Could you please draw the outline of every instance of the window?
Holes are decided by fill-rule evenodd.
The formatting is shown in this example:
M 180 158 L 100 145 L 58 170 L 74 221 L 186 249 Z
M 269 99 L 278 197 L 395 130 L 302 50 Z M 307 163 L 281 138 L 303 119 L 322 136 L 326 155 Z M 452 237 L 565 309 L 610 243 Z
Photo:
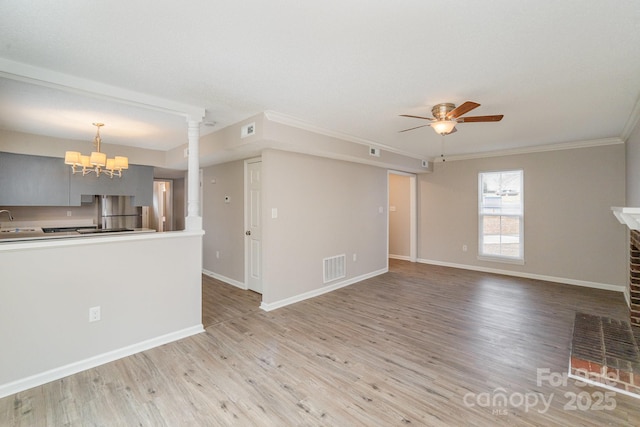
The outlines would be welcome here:
M 483 259 L 522 263 L 524 259 L 523 226 L 523 170 L 514 170 L 512 171 L 485 172 L 479 173 L 479 258 Z

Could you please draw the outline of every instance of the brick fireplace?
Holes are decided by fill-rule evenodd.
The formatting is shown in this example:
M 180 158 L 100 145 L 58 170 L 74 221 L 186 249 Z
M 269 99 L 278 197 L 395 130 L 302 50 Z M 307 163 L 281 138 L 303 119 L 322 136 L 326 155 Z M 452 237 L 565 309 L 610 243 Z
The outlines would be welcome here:
M 629 286 L 630 308 L 630 320 L 632 325 L 636 327 L 640 327 L 640 230 L 630 230 L 630 271 Z
M 611 208 L 619 221 L 629 227 L 630 231 L 629 275 L 628 284 L 629 307 L 630 313 L 629 321 L 614 319 L 582 313 L 576 313 L 571 349 L 570 374 L 573 378 L 585 378 L 594 383 L 640 398 L 640 208 Z

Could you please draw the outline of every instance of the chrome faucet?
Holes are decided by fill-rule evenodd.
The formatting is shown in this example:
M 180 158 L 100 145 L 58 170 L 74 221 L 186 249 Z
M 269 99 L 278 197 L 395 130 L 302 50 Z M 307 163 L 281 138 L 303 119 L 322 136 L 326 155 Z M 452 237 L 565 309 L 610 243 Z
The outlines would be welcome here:
M 8 215 L 11 222 L 12 220 L 13 222 L 14 218 L 9 210 L 0 210 L 0 213 L 6 212 Z

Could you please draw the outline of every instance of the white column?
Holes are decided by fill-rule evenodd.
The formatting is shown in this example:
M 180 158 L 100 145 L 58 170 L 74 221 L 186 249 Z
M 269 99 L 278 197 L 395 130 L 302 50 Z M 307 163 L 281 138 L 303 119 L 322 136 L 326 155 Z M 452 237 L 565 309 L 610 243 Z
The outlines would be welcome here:
M 193 120 L 190 116 L 187 120 L 188 124 L 188 175 L 187 214 L 185 226 L 187 230 L 202 230 L 202 218 L 200 212 L 200 191 L 199 152 L 200 120 Z

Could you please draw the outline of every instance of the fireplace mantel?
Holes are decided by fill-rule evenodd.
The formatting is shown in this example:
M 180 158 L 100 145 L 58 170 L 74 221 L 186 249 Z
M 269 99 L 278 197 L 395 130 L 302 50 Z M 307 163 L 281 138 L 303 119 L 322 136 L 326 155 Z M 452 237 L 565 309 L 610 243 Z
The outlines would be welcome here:
M 632 230 L 640 230 L 640 207 L 612 207 L 611 209 L 616 217 L 620 223 L 625 224 Z

